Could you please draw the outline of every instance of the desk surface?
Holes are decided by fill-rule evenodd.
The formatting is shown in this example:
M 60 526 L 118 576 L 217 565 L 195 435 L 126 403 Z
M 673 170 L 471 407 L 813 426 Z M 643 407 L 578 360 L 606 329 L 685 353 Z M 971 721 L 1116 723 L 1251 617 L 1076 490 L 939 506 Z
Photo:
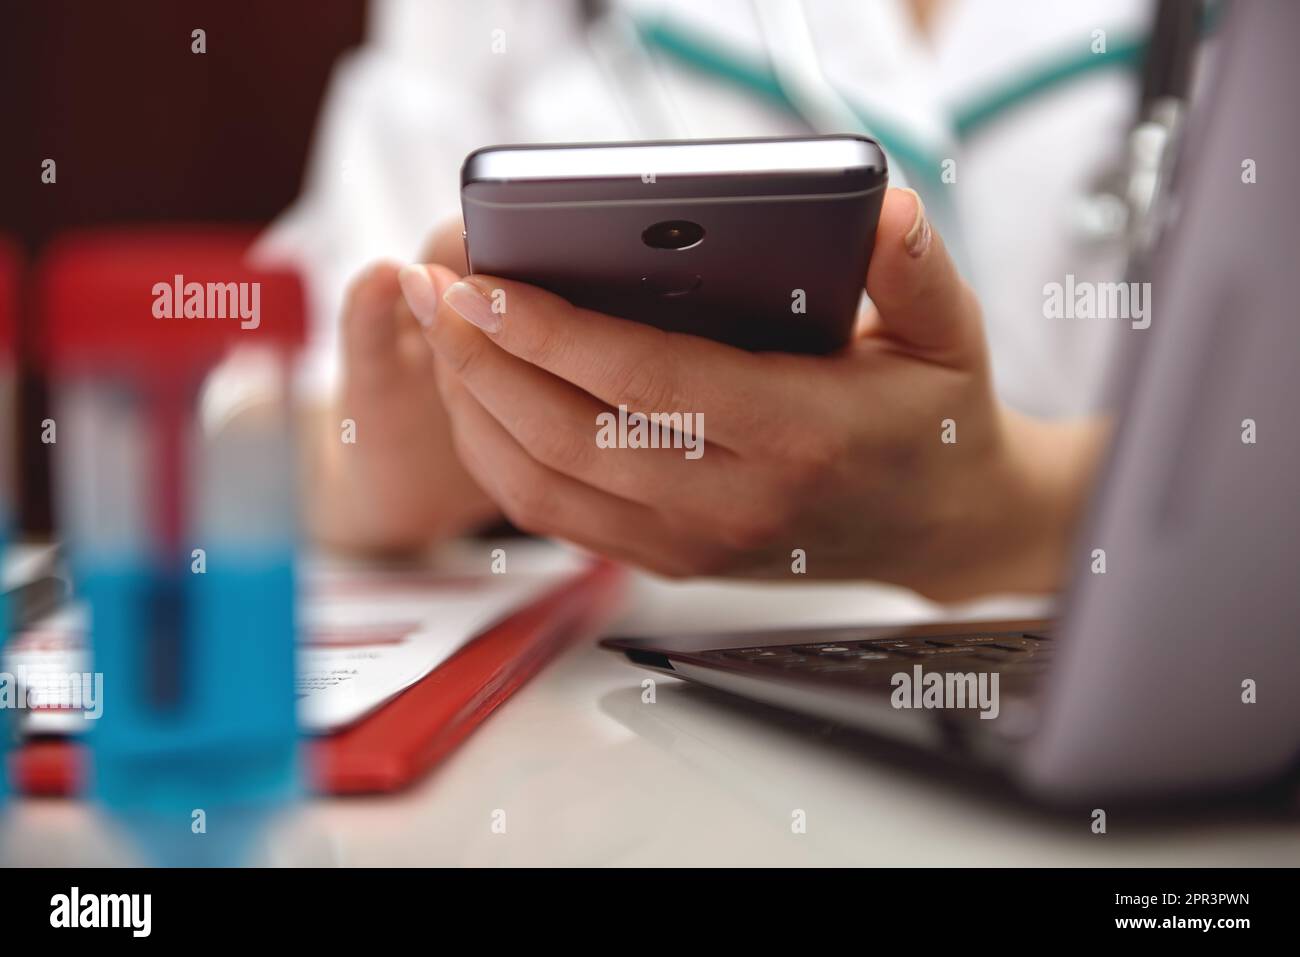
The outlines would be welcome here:
M 1300 824 L 1238 817 L 1161 827 L 1112 821 L 1108 835 L 1091 835 L 1087 820 L 1075 822 L 1029 813 L 1022 807 L 953 786 L 944 777 L 911 770 L 846 744 L 845 736 L 667 678 L 658 680 L 654 704 L 642 703 L 642 673 L 587 641 L 574 646 L 492 716 L 451 759 L 414 789 L 388 798 L 318 799 L 298 809 L 267 841 L 266 862 L 330 866 L 439 865 L 1293 865 L 1300 860 Z M 906 592 L 880 587 L 731 586 L 708 583 L 672 584 L 637 578 L 617 630 L 707 629 L 802 622 L 907 621 L 935 617 L 938 610 Z M 19 864 L 111 864 L 130 859 L 79 801 L 17 801 L 4 828 L 9 861 Z M 1036 615 L 1044 610 L 1042 602 L 1002 600 L 948 612 L 960 616 Z M 791 833 L 795 809 L 806 813 L 806 834 Z M 492 831 L 496 811 L 505 811 L 505 834 Z

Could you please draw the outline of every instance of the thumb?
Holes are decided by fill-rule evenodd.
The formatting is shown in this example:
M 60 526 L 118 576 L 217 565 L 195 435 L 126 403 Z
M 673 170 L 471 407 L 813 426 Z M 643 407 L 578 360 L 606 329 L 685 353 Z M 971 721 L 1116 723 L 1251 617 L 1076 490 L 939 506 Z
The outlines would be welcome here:
M 930 354 L 939 361 L 959 363 L 984 349 L 980 313 L 975 294 L 957 272 L 941 238 L 930 224 L 920 197 L 913 190 L 889 189 L 884 200 L 865 288 L 876 310 L 879 329 L 888 336 Z
M 410 264 L 402 267 L 397 275 L 402 295 L 401 307 L 413 317 L 418 324 L 426 330 L 437 314 L 443 295 L 449 287 L 459 279 L 461 274 L 442 264 L 433 262 Z

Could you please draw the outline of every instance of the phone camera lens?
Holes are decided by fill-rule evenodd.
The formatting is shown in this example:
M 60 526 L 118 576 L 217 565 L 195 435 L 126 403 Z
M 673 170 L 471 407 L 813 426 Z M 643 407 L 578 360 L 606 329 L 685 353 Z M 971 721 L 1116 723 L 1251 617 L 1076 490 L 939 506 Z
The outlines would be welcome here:
M 664 221 L 652 225 L 642 232 L 643 243 L 653 248 L 671 250 L 686 250 L 698 245 L 704 238 L 705 232 L 702 226 L 690 221 Z

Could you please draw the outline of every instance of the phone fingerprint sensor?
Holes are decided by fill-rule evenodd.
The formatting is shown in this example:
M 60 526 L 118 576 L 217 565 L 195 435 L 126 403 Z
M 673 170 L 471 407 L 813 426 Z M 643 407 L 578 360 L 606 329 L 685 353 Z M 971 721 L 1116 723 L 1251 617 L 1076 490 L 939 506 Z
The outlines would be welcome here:
M 697 274 L 689 273 L 668 273 L 642 276 L 642 288 L 649 294 L 660 297 L 678 297 L 687 295 L 699 289 L 702 283 L 701 277 Z

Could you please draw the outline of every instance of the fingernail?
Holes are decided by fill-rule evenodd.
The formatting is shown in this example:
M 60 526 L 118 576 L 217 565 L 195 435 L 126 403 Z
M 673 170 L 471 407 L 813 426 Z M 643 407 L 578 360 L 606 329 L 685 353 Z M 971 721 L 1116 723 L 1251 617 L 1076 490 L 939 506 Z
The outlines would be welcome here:
M 409 264 L 403 266 L 398 273 L 399 285 L 412 313 L 420 324 L 426 329 L 432 326 L 439 306 L 438 292 L 427 270 L 421 265 Z
M 932 230 L 925 212 L 924 204 L 919 195 L 913 190 L 909 189 L 905 191 L 912 194 L 916 201 L 916 212 L 914 221 L 904 240 L 905 248 L 912 257 L 920 258 L 925 253 L 931 244 L 932 236 Z
M 493 303 L 486 290 L 471 280 L 463 280 L 450 285 L 443 297 L 443 301 L 462 317 L 489 335 L 495 335 L 502 327 L 502 316 L 493 309 Z

